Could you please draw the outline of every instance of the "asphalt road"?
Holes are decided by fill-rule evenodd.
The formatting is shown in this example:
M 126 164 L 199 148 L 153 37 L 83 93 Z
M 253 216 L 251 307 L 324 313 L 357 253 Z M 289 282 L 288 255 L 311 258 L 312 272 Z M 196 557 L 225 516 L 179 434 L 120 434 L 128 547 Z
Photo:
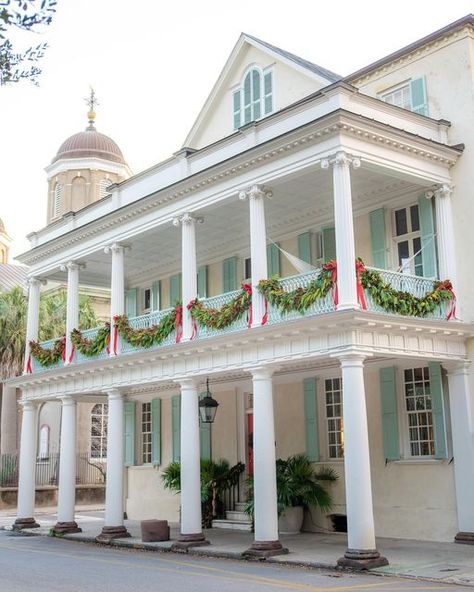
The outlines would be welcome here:
M 169 592 L 228 592 L 287 591 L 312 592 L 326 591 L 341 592 L 402 592 L 412 590 L 451 590 L 455 592 L 468 591 L 472 592 L 472 588 L 396 578 L 284 567 L 268 564 L 217 559 L 208 559 L 164 553 L 125 550 L 44 537 L 19 535 L 0 530 L 0 592 Z

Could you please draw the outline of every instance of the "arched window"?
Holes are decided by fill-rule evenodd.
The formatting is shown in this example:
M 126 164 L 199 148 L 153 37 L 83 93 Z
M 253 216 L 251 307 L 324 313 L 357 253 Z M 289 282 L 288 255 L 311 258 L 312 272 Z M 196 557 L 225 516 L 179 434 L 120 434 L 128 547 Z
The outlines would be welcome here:
M 104 459 L 107 457 L 107 430 L 108 408 L 107 403 L 98 403 L 92 408 L 91 415 L 91 458 Z
M 99 183 L 99 199 L 101 199 L 107 195 L 107 190 L 110 185 L 112 185 L 112 181 L 109 179 L 102 179 Z
M 233 114 L 234 130 L 252 121 L 257 120 L 273 111 L 273 75 L 271 71 L 263 72 L 259 67 L 253 67 L 245 73 L 241 87 L 233 92 Z
M 40 429 L 39 442 L 39 459 L 45 459 L 49 457 L 50 432 L 50 429 L 48 425 L 42 425 Z
M 55 218 L 59 216 L 61 209 L 61 198 L 62 188 L 61 184 L 57 183 L 56 183 L 54 187 L 53 204 L 53 218 Z
M 85 178 L 81 176 L 77 176 L 72 180 L 71 189 L 72 210 L 75 211 L 79 210 L 87 205 L 87 184 Z

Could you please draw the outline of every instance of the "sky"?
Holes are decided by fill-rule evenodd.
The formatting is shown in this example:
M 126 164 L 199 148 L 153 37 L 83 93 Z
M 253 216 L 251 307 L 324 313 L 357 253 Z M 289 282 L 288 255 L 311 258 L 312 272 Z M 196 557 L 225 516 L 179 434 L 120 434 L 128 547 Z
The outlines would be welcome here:
M 372 0 L 325 2 L 313 0 L 250 0 L 173 0 L 58 0 L 54 22 L 37 34 L 14 34 L 19 47 L 46 42 L 50 45 L 41 65 L 43 71 L 37 88 L 27 82 L 0 87 L 0 215 L 13 241 L 13 257 L 29 249 L 27 234 L 44 226 L 46 221 L 47 182 L 44 167 L 50 163 L 62 142 L 69 136 L 85 129 L 87 124 L 85 99 L 92 84 L 98 98 L 96 128 L 117 142 L 133 172 L 138 173 L 179 150 L 241 32 L 246 32 L 338 73 L 346 75 L 474 11 L 473 0 L 454 0 L 436 3 L 431 0 L 400 0 L 391 3 Z

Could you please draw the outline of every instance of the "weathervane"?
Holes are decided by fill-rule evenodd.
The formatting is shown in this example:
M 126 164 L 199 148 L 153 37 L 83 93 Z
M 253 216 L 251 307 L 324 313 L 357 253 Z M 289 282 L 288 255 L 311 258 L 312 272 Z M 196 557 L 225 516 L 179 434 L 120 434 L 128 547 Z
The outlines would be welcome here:
M 89 125 L 87 129 L 94 130 L 94 124 L 96 115 L 95 108 L 99 103 L 96 97 L 95 92 L 92 86 L 90 86 L 90 94 L 88 98 L 84 99 L 86 103 L 89 107 L 88 117 Z

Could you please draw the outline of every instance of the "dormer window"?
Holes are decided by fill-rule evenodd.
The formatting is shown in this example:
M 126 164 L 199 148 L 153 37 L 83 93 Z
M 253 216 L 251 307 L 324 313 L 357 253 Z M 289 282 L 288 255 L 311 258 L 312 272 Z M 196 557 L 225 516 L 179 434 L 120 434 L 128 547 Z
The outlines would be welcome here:
M 425 77 L 421 77 L 406 81 L 403 83 L 386 90 L 377 96 L 383 101 L 402 108 L 407 109 L 422 115 L 428 116 L 428 108 Z
M 272 71 L 263 71 L 259 68 L 253 65 L 246 73 L 243 78 L 240 88 L 233 92 L 233 124 L 235 130 L 246 124 L 259 119 L 269 114 L 273 111 L 273 75 Z

